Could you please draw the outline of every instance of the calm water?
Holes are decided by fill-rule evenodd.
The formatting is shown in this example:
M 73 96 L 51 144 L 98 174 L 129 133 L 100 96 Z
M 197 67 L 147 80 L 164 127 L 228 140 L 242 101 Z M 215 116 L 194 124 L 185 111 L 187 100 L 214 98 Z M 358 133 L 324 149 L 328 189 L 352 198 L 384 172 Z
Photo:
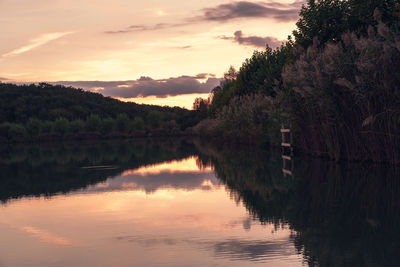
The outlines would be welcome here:
M 0 149 L 0 266 L 243 266 L 400 266 L 400 177 L 398 171 L 387 167 L 350 164 L 342 166 L 322 161 L 297 159 L 292 175 L 283 175 L 281 155 L 253 148 L 239 148 L 219 147 L 195 141 L 180 140 L 157 142 L 113 143 L 37 147 L 5 147 Z

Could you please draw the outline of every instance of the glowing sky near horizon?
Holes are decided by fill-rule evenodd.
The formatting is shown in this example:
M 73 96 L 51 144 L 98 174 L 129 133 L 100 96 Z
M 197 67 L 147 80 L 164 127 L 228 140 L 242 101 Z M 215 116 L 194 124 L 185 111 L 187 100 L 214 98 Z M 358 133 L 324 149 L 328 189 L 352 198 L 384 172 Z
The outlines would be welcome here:
M 250 56 L 255 49 L 262 49 L 265 42 L 275 47 L 293 31 L 302 1 L 286 0 L 278 0 L 261 2 L 251 1 L 204 0 L 200 1 L 155 0 L 151 1 L 121 0 L 0 0 L 0 81 L 7 82 L 87 82 L 76 86 L 89 90 L 95 90 L 108 96 L 119 97 L 145 103 L 186 106 L 198 95 L 205 94 L 218 82 L 218 78 L 232 65 L 239 68 L 243 61 Z M 115 82 L 114 87 L 94 86 L 90 81 L 104 82 Z M 153 89 L 146 93 L 148 82 L 143 83 L 141 77 L 151 77 Z M 163 84 L 171 86 L 163 92 Z M 204 77 L 198 77 L 199 74 L 208 74 Z M 214 80 L 204 84 L 210 78 Z M 132 81 L 127 86 L 125 81 Z M 179 87 L 174 93 L 174 86 Z

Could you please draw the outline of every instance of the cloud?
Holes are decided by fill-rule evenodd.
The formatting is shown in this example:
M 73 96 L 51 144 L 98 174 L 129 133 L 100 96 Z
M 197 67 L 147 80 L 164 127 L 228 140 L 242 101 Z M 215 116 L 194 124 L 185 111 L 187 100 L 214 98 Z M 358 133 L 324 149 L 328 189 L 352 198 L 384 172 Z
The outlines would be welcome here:
M 7 78 L 1 77 L 0 78 L 0 82 L 3 81 L 9 80 Z
M 56 32 L 54 33 L 50 33 L 44 34 L 30 41 L 30 44 L 26 45 L 11 51 L 5 54 L 3 54 L 3 57 L 6 57 L 18 55 L 27 52 L 43 45 L 47 43 L 60 38 L 69 34 L 74 33 L 72 32 Z
M 183 50 L 192 48 L 192 46 L 190 45 L 185 45 L 187 46 L 173 47 L 177 49 L 182 49 Z
M 299 11 L 304 1 L 296 1 L 292 3 L 288 4 L 279 3 L 275 2 L 259 2 L 240 1 L 227 4 L 222 4 L 212 8 L 207 8 L 203 9 L 203 15 L 194 19 L 194 20 L 207 21 L 218 21 L 223 22 L 235 19 L 244 18 L 272 18 L 276 20 L 281 22 L 294 21 L 298 19 Z
M 160 30 L 168 28 L 172 28 L 184 26 L 188 25 L 188 23 L 160 23 L 153 25 L 149 26 L 143 25 L 132 25 L 126 28 L 121 30 L 112 31 L 106 31 L 103 33 L 110 34 L 122 34 L 134 32 L 151 31 Z
M 169 96 L 173 96 L 185 94 L 208 93 L 220 83 L 221 79 L 216 78 L 214 74 L 202 73 L 195 76 L 183 76 L 156 80 L 149 77 L 142 77 L 136 80 L 124 81 L 63 81 L 52 83 L 53 84 L 59 84 L 76 87 L 91 91 L 99 92 L 104 95 L 107 96 L 123 98 L 128 98 L 154 96 L 161 98 Z M 206 80 L 203 82 L 200 80 Z
M 233 37 L 221 36 L 217 37 L 220 39 L 225 40 L 230 40 L 235 42 L 241 45 L 245 45 L 257 47 L 261 48 L 265 48 L 267 44 L 270 48 L 274 48 L 279 47 L 282 43 L 283 42 L 274 37 L 268 37 L 250 36 L 244 37 L 242 31 L 236 31 Z
M 38 238 L 43 242 L 50 244 L 54 246 L 63 247 L 77 246 L 79 244 L 76 242 L 74 242 L 63 237 L 54 234 L 49 232 L 35 227 L 27 226 L 20 229 Z
M 302 6 L 305 2 L 305 0 L 297 0 L 292 3 L 266 2 L 261 2 L 239 1 L 231 3 L 218 5 L 218 6 L 207 8 L 201 10 L 202 15 L 186 18 L 182 23 L 159 23 L 151 26 L 141 25 L 132 25 L 122 30 L 106 31 L 103 33 L 112 34 L 122 34 L 134 32 L 151 31 L 184 26 L 206 22 L 227 22 L 232 20 L 248 18 L 272 18 L 279 22 L 297 21 L 299 13 Z

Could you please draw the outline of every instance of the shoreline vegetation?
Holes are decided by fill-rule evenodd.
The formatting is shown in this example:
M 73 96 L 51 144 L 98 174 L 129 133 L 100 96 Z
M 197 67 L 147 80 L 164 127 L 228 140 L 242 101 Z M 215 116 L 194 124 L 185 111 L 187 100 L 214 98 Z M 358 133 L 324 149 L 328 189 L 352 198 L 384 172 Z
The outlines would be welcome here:
M 308 0 L 302 7 L 296 29 L 280 47 L 274 50 L 267 46 L 265 51 L 255 51 L 251 58 L 247 59 L 238 71 L 231 66 L 220 85 L 213 89 L 207 99 L 197 98 L 193 105 L 194 110 L 125 103 L 102 95 L 68 87 L 45 84 L 17 85 L 0 83 L 0 143 L 132 138 L 193 135 L 229 143 L 248 143 L 259 145 L 279 146 L 281 141 L 280 130 L 282 125 L 292 128 L 296 149 L 302 153 L 337 160 L 400 164 L 400 3 L 396 0 Z
M 303 153 L 335 160 L 400 164 L 400 2 L 395 0 L 309 0 L 301 9 L 296 31 L 278 48 L 273 50 L 267 46 L 266 51 L 255 51 L 252 57 L 246 60 L 238 71 L 231 67 L 218 87 L 214 88 L 207 99 L 196 99 L 195 107 L 207 113 L 208 117 L 193 128 L 195 134 L 208 137 L 215 137 L 234 142 L 243 142 L 259 144 L 264 142 L 274 146 L 279 146 L 281 141 L 280 132 L 281 126 L 290 127 L 293 133 L 296 149 Z

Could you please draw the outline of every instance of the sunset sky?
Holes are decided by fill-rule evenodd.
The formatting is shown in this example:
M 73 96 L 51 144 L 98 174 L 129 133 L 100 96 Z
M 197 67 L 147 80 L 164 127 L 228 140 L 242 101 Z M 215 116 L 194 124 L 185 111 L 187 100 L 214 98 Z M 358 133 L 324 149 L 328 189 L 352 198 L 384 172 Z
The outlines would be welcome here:
M 256 1 L 200 0 L 195 1 L 161 0 L 144 1 L 130 0 L 0 0 L 0 82 L 51 82 L 74 86 L 97 92 L 123 100 L 154 104 L 190 107 L 195 97 L 205 97 L 212 88 L 219 84 L 219 80 L 231 64 L 238 69 L 244 60 L 249 57 L 255 49 L 263 50 L 267 42 L 272 47 L 278 46 L 294 29 L 300 8 L 304 1 L 280 0 L 260 2 Z

